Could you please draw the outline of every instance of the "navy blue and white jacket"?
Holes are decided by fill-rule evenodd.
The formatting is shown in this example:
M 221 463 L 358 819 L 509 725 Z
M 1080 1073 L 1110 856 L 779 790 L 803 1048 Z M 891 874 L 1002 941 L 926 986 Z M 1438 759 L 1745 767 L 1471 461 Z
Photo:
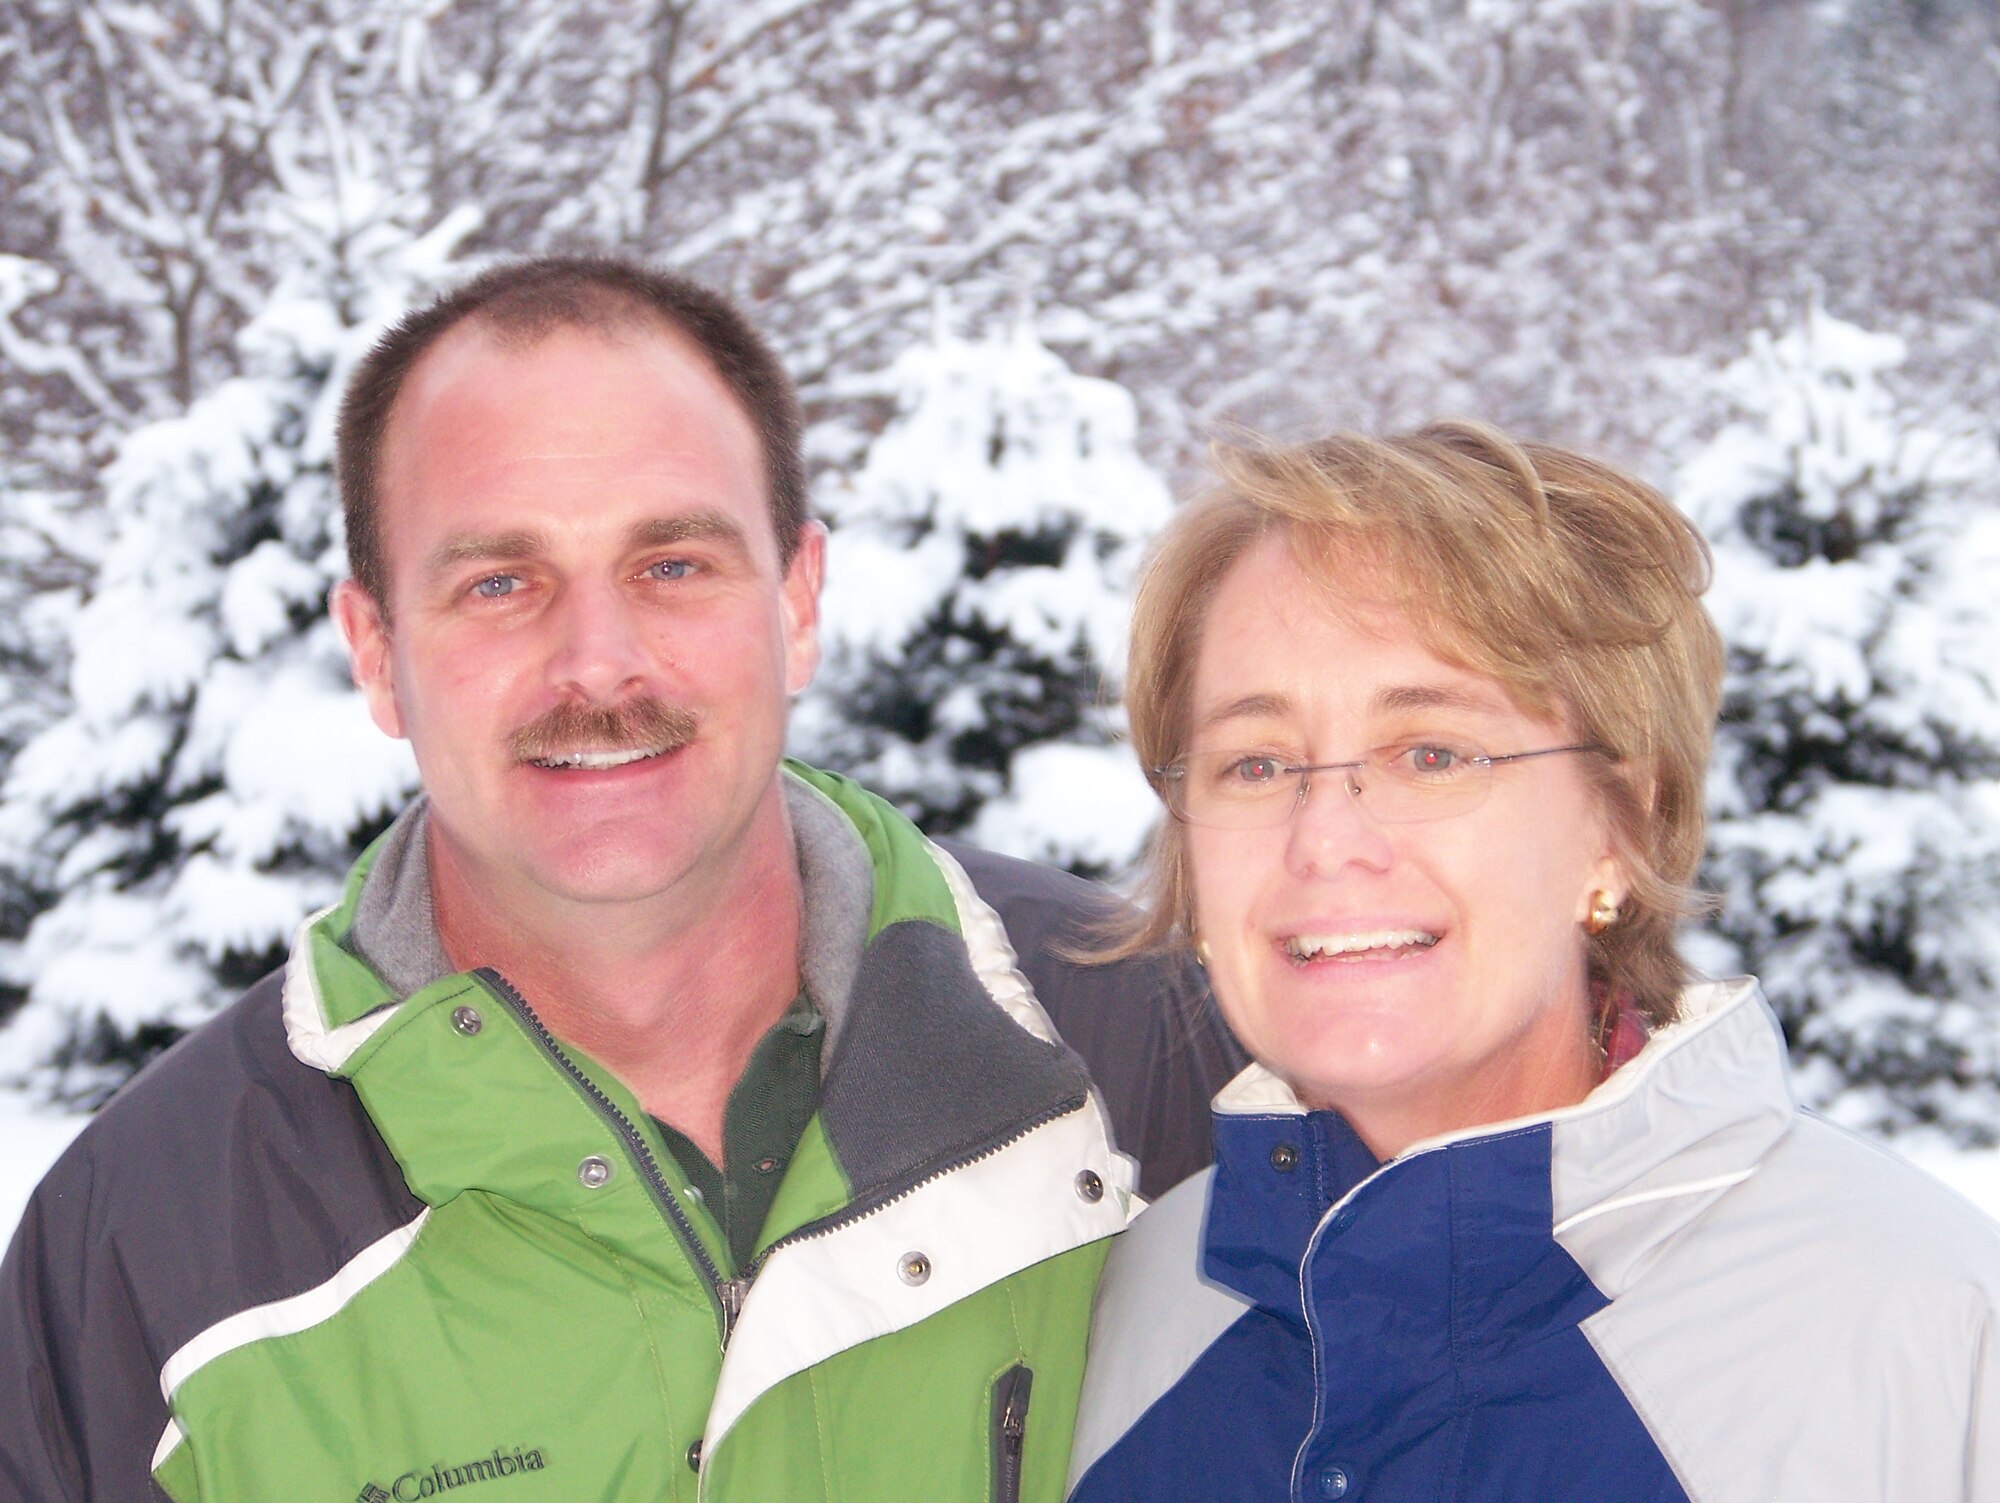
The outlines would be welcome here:
M 1575 1107 L 1426 1141 L 1379 1165 L 1336 1113 L 1306 1111 L 1282 1082 L 1254 1065 L 1216 1098 L 1214 1169 L 1171 1192 L 1118 1241 L 1100 1294 L 1071 1474 L 1072 1503 L 1149 1499 L 1420 1503 L 2000 1503 L 2000 1226 L 1880 1148 L 1795 1108 L 1781 1034 L 1752 981 L 1694 987 L 1679 1020 Z

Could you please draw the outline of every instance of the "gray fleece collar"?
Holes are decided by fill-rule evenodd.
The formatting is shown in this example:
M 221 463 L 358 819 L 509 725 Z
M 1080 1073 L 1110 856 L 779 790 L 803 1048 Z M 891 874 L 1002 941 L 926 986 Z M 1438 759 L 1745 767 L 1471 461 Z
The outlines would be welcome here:
M 866 848 L 847 817 L 827 798 L 788 773 L 781 780 L 797 852 L 803 900 L 799 963 L 803 989 L 827 1022 L 827 1040 L 821 1051 L 822 1069 L 831 1060 L 867 940 L 874 895 L 874 871 Z M 427 862 L 427 798 L 420 794 L 389 829 L 359 892 L 346 945 L 399 999 L 454 972 L 437 933 Z

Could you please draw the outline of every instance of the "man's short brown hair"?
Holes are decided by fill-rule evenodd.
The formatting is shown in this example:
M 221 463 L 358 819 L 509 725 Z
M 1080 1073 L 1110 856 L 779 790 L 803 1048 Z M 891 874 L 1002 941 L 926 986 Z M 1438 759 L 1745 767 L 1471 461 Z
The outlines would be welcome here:
M 386 613 L 388 602 L 387 575 L 382 554 L 378 483 L 385 437 L 403 384 L 420 358 L 454 328 L 474 320 L 509 342 L 531 344 L 567 328 L 615 335 L 655 325 L 683 336 L 699 349 L 744 409 L 757 431 L 781 562 L 790 563 L 807 516 L 800 413 L 795 388 L 772 349 L 740 310 L 724 296 L 683 277 L 607 256 L 551 256 L 501 264 L 406 316 L 389 329 L 355 368 L 342 400 L 336 438 L 336 467 L 351 575 Z

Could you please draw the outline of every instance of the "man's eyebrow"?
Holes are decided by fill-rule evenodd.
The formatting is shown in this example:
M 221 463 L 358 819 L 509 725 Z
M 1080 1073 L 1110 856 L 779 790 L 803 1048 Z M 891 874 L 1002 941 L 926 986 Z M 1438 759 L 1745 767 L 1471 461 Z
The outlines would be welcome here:
M 740 554 L 749 554 L 749 541 L 741 524 L 720 511 L 704 509 L 680 515 L 650 519 L 636 524 L 627 535 L 631 547 L 644 549 L 700 541 L 718 543 Z
M 1469 711 L 1486 714 L 1506 714 L 1510 708 L 1501 698 L 1479 690 L 1437 685 L 1418 684 L 1393 686 L 1378 690 L 1372 699 L 1371 708 L 1378 713 L 1402 711 L 1440 709 Z
M 635 525 L 628 533 L 628 546 L 637 549 L 660 547 L 695 541 L 714 541 L 738 553 L 748 554 L 750 544 L 740 524 L 721 512 L 706 509 L 682 515 L 651 519 Z M 547 551 L 547 540 L 542 534 L 525 529 L 495 533 L 470 533 L 450 538 L 433 551 L 427 560 L 431 575 L 441 574 L 466 563 L 513 562 L 533 558 Z
M 528 531 L 511 531 L 491 534 L 464 534 L 450 538 L 434 550 L 427 561 L 429 574 L 438 575 L 467 562 L 496 562 L 517 561 L 533 557 L 545 551 L 547 542 L 540 534 Z
M 1288 697 L 1276 694 L 1259 693 L 1240 697 L 1226 702 L 1208 711 L 1200 717 L 1197 729 L 1208 729 L 1232 720 L 1248 718 L 1281 718 L 1290 712 L 1292 703 Z

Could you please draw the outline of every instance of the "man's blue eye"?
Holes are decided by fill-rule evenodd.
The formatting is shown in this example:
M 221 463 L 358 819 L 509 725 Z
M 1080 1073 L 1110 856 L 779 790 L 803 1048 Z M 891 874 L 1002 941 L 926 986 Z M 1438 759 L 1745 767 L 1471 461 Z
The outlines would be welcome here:
M 686 576 L 692 565 L 685 559 L 669 559 L 654 564 L 646 571 L 653 577 L 663 580 L 677 580 Z
M 508 575 L 496 575 L 482 579 L 475 584 L 474 591 L 480 598 L 491 599 L 503 597 L 513 592 L 518 583 L 517 577 Z

